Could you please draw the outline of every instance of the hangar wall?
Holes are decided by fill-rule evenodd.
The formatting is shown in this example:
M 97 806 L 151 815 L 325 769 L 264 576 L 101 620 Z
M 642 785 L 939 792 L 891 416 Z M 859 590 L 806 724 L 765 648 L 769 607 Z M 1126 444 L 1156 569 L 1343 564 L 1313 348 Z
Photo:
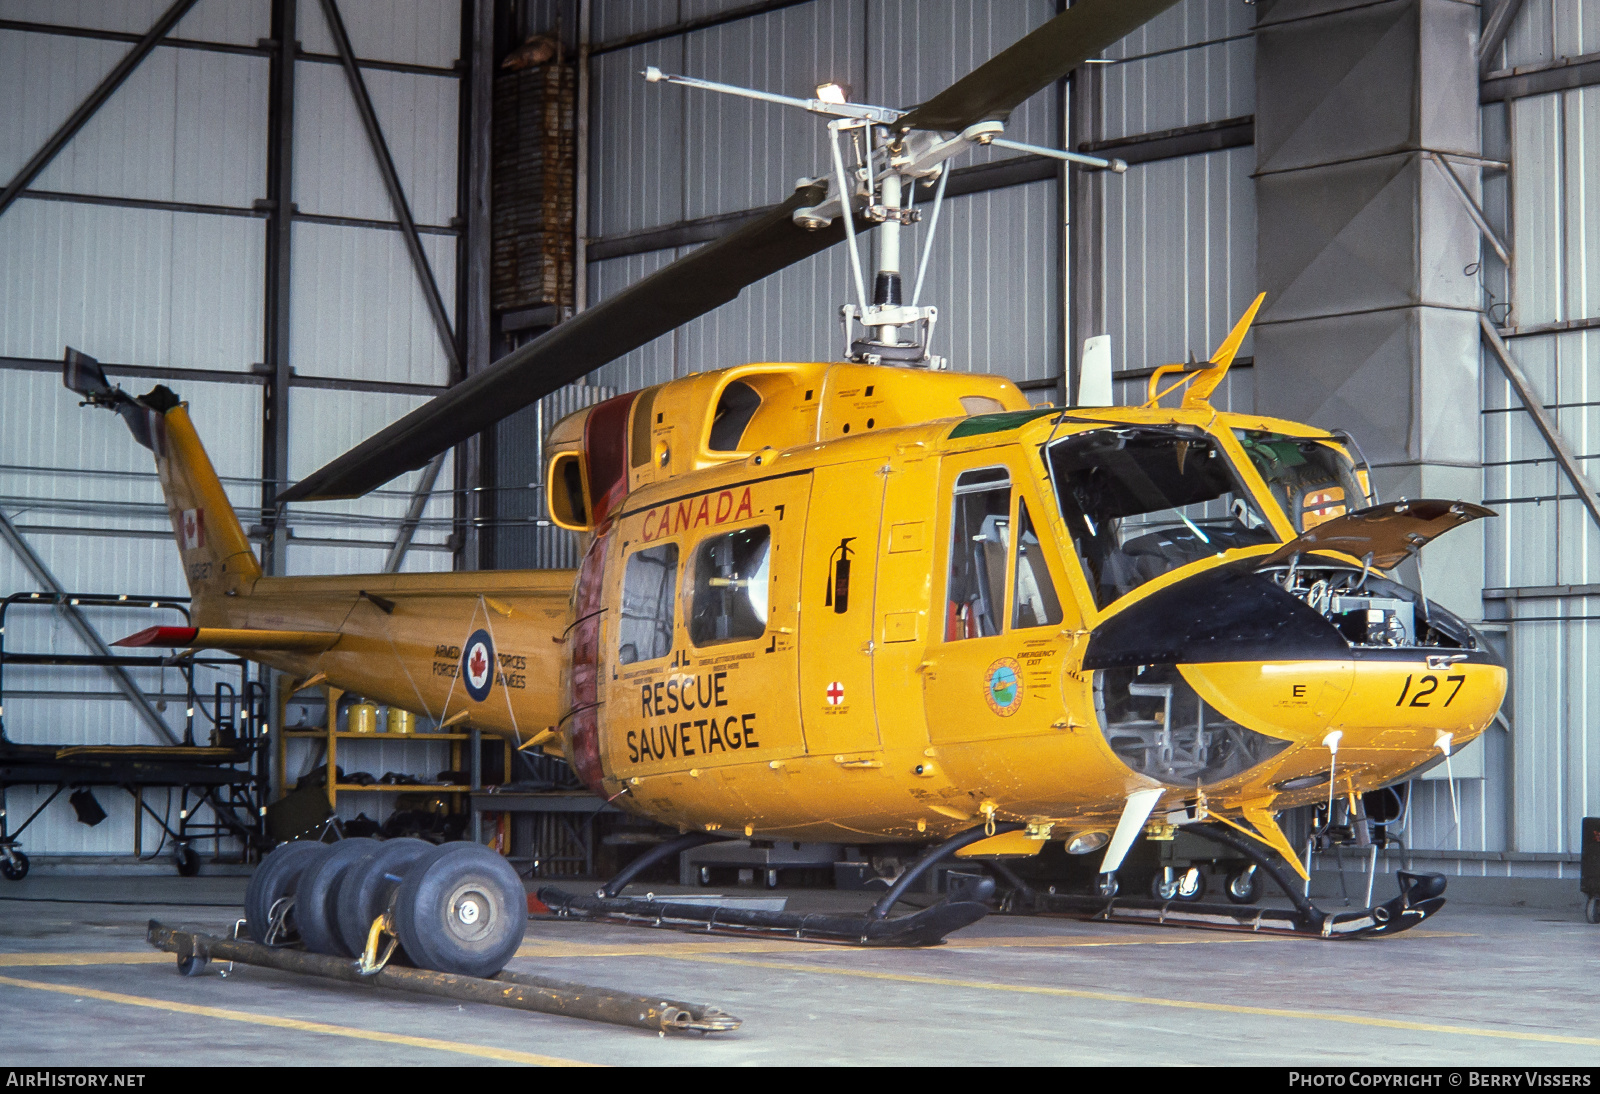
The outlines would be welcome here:
M 0 483 L 0 510 L 68 591 L 187 594 L 150 457 L 112 416 L 81 409 L 59 381 L 62 350 L 68 344 L 105 362 L 111 380 L 136 393 L 163 382 L 184 397 L 246 528 L 263 525 L 264 487 L 271 479 L 269 399 L 279 398 L 288 476 L 302 476 L 441 389 L 452 379 L 449 356 L 429 313 L 320 5 L 313 0 L 199 0 L 0 217 Z M 340 0 L 339 9 L 445 309 L 454 323 L 462 226 L 459 194 L 463 6 L 460 0 Z M 0 178 L 10 180 L 168 9 L 172 0 L 0 0 L 0 96 L 12 106 L 0 116 Z M 16 742 L 151 743 L 156 737 L 99 670 L 10 666 L 6 672 L 5 733 Z M 291 513 L 278 570 L 289 573 L 383 570 L 420 474 L 410 473 L 363 502 L 299 506 Z M 86 828 L 61 803 L 45 811 L 26 836 L 29 852 L 125 856 L 134 850 L 131 798 L 104 791 L 108 821 Z M 453 563 L 453 471 L 447 459 L 403 564 L 407 570 L 449 570 Z M 87 652 L 55 611 L 13 614 L 6 648 Z M 293 124 L 287 141 L 275 141 L 278 22 L 293 16 L 298 49 L 288 54 Z M 132 673 L 175 731 L 182 733 L 185 706 L 176 672 L 148 669 Z M 279 221 L 270 176 L 287 152 L 292 170 L 286 263 L 270 241 Z M 14 545 L 0 541 L 0 593 L 39 588 Z M 90 620 L 108 642 L 165 618 L 121 611 L 91 613 Z M 43 797 L 16 787 L 5 802 L 15 826 Z M 274 303 L 272 278 L 287 278 L 287 299 Z M 284 349 L 274 350 L 275 324 L 282 322 Z M 143 852 L 157 848 L 148 825 Z M 281 357 L 286 384 L 272 376 Z

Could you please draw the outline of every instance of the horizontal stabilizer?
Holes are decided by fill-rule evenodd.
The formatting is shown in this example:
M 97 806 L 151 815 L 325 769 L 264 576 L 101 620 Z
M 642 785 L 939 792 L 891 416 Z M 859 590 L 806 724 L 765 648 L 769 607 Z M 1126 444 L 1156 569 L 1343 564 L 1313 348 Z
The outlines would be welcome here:
M 112 644 L 119 647 L 161 647 L 215 649 L 324 651 L 340 639 L 339 632 L 273 630 L 241 628 L 208 628 L 158 626 L 145 629 Z

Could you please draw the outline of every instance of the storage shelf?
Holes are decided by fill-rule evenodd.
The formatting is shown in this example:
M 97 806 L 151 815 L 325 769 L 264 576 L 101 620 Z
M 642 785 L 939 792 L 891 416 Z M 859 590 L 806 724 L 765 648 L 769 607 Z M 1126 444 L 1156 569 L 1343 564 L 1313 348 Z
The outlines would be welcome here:
M 470 734 L 423 732 L 409 734 L 391 733 L 360 733 L 348 731 L 340 731 L 333 735 L 339 739 L 354 739 L 448 741 L 463 741 L 470 740 Z M 290 739 L 327 739 L 328 733 L 324 730 L 285 730 L 283 736 Z
M 374 785 L 334 784 L 334 791 L 341 793 L 378 793 L 383 792 L 400 793 L 472 793 L 471 787 L 452 784 L 382 784 Z

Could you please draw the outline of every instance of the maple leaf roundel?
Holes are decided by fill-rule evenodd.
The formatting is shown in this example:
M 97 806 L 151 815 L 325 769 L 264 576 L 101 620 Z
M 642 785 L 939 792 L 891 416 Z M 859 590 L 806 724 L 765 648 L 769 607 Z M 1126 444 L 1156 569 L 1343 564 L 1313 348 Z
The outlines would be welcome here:
M 492 640 L 486 631 L 481 629 L 474 632 L 463 646 L 461 669 L 461 679 L 470 697 L 477 702 L 482 702 L 489 696 L 494 680 L 495 657 Z

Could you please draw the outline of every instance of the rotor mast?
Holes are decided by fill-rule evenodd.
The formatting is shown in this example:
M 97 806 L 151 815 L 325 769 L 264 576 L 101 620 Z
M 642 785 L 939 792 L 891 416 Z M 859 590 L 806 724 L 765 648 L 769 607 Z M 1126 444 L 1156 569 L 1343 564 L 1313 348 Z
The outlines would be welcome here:
M 667 73 L 651 66 L 642 73 L 647 81 L 669 83 L 802 109 L 834 118 L 828 125 L 832 175 L 801 180 L 800 187 L 827 183 L 828 197 L 817 205 L 795 209 L 793 223 L 810 231 L 826 227 L 843 214 L 847 246 L 857 302 L 839 309 L 848 360 L 943 370 L 948 363 L 930 352 L 938 308 L 918 305 L 946 188 L 950 159 L 975 147 L 989 144 L 1095 168 L 1126 171 L 1124 162 L 1002 139 L 1004 123 L 994 120 L 976 122 L 955 135 L 901 126 L 909 111 L 849 102 L 838 84 L 819 84 L 816 98 L 802 99 Z M 928 229 L 923 235 L 916 281 L 909 302 L 905 299 L 902 270 L 904 229 L 922 219 L 915 205 L 916 182 L 937 183 Z M 870 297 L 855 229 L 858 220 L 879 228 Z M 863 328 L 864 337 L 854 337 L 856 324 Z

